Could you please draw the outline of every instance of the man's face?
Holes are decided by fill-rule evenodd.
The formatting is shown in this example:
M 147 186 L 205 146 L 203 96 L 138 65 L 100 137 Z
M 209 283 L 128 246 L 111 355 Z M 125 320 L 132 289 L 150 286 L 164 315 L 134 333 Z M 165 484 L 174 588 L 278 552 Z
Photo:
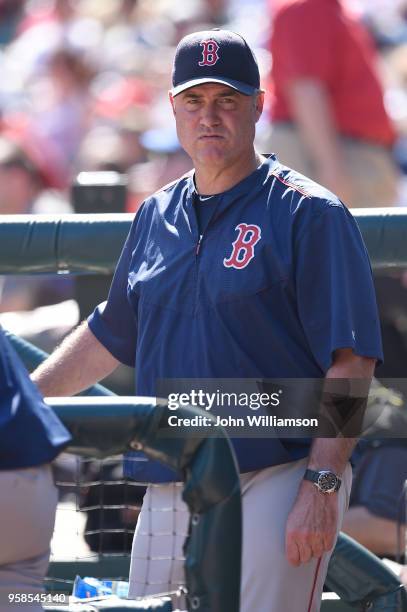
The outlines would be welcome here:
M 252 96 L 246 96 L 227 86 L 213 83 L 209 83 L 190 88 L 174 97 L 169 94 L 176 122 L 178 137 L 182 146 L 192 159 L 195 166 L 228 166 L 243 156 L 252 152 L 255 133 L 255 125 L 260 117 L 263 108 L 264 94 L 260 93 Z

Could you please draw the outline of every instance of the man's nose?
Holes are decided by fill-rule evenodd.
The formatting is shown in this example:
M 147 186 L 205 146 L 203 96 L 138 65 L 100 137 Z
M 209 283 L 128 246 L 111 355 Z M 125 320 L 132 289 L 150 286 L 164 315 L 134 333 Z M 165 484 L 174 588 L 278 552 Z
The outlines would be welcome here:
M 220 119 L 215 102 L 211 103 L 208 103 L 203 106 L 201 110 L 200 121 L 202 126 L 211 128 L 216 126 L 220 124 Z

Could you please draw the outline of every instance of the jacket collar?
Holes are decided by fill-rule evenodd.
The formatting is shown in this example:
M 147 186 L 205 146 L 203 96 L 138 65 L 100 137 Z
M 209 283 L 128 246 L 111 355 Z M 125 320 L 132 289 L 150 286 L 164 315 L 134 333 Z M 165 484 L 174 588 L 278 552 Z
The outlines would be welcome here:
M 226 210 L 237 198 L 241 198 L 249 193 L 253 194 L 261 188 L 267 180 L 268 176 L 275 170 L 279 163 L 274 155 L 270 155 L 253 172 L 228 190 L 220 194 L 221 198 L 214 216 L 215 219 Z M 186 205 L 188 212 L 192 209 L 194 199 L 197 193 L 194 178 L 195 174 L 192 170 L 187 177 L 187 184 Z

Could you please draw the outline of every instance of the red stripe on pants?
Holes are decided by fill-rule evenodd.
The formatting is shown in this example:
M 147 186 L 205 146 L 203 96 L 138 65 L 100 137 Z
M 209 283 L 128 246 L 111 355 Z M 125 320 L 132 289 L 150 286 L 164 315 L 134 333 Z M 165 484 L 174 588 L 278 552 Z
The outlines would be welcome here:
M 318 560 L 315 572 L 312 588 L 308 606 L 307 611 L 307 612 L 311 612 L 312 601 L 313 601 L 316 586 L 318 574 L 322 558 L 321 556 Z

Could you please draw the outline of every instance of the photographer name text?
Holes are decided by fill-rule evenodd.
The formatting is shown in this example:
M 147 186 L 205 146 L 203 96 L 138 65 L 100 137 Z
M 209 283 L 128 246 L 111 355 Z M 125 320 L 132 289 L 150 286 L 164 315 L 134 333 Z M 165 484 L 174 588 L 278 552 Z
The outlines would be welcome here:
M 168 425 L 171 427 L 184 427 L 200 428 L 221 426 L 226 427 L 314 427 L 318 427 L 318 419 L 314 418 L 282 418 L 271 415 L 247 415 L 244 417 L 237 417 L 229 416 L 225 417 L 217 416 L 213 418 L 205 416 L 198 415 L 191 418 L 179 417 L 175 415 L 168 416 Z

